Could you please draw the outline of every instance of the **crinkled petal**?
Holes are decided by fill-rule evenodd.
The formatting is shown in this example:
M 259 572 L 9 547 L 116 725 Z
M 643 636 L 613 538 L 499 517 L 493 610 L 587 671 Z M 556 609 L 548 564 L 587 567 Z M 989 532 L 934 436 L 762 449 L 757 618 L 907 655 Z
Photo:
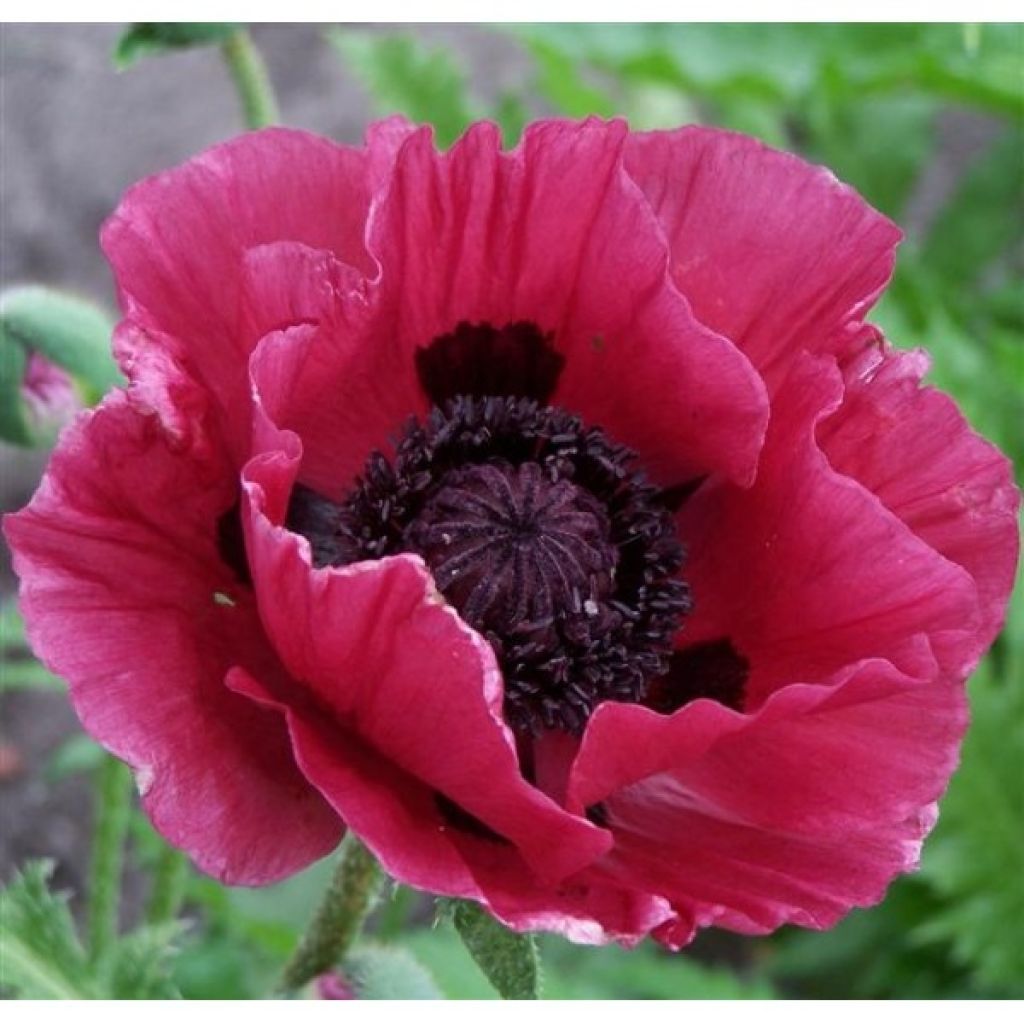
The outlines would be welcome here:
M 774 389 L 797 351 L 833 351 L 847 324 L 861 320 L 890 279 L 900 230 L 824 168 L 813 166 L 795 156 L 770 149 L 754 139 L 714 129 L 690 126 L 676 130 L 633 134 L 628 142 L 626 166 L 661 220 L 672 250 L 672 277 L 689 300 L 699 320 L 738 344 Z
M 21 601 L 34 651 L 70 685 L 71 698 L 87 731 L 133 767 L 147 812 L 167 840 L 187 851 L 204 871 L 232 884 L 264 884 L 291 874 L 332 850 L 343 832 L 338 817 L 296 769 L 281 721 L 224 688 L 225 674 L 241 663 L 260 676 L 281 671 L 263 636 L 251 596 L 219 557 L 216 545 L 216 519 L 235 498 L 225 465 L 198 461 L 165 431 L 156 416 L 138 413 L 121 392 L 114 392 L 96 412 L 82 417 L 65 435 L 30 506 L 4 523 L 21 583 Z
M 743 480 L 751 477 L 768 412 L 760 383 L 745 360 L 726 342 L 700 326 L 666 277 L 666 243 L 646 203 L 621 170 L 622 151 L 627 135 L 625 124 L 592 119 L 579 123 L 551 121 L 530 126 L 517 150 L 502 155 L 495 127 L 476 125 L 445 156 L 436 155 L 427 135 L 410 138 L 396 162 L 391 191 L 372 222 L 369 245 L 380 262 L 383 302 L 392 307 L 390 330 L 407 352 L 450 331 L 461 320 L 499 326 L 525 320 L 554 335 L 553 345 L 567 360 L 552 401 L 602 426 L 610 435 L 640 451 L 650 474 L 669 483 L 718 469 Z
M 233 674 L 230 685 L 264 706 L 278 710 L 286 717 L 298 761 L 307 777 L 324 792 L 393 878 L 436 894 L 479 901 L 508 926 L 521 931 L 551 930 L 579 943 L 625 942 L 632 944 L 676 916 L 667 901 L 589 869 L 561 881 L 542 882 L 515 848 L 494 839 L 475 836 L 455 826 L 439 812 L 435 791 L 336 725 L 283 702 L 240 670 Z
M 247 256 L 248 293 L 267 310 L 273 304 L 292 306 L 288 318 L 298 325 L 265 336 L 252 356 L 253 382 L 272 421 L 293 431 L 303 440 L 302 482 L 325 495 L 339 500 L 363 468 L 371 451 L 384 448 L 411 414 L 426 412 L 427 406 L 411 368 L 397 360 L 383 368 L 373 366 L 378 353 L 368 346 L 367 326 L 371 313 L 364 284 L 354 279 L 350 270 L 327 253 L 294 244 L 279 244 L 252 250 Z
M 590 864 L 607 846 L 608 835 L 587 821 L 568 814 L 522 778 L 513 737 L 502 719 L 503 686 L 492 648 L 443 601 L 419 557 L 407 555 L 335 569 L 313 570 L 307 541 L 282 527 L 301 455 L 296 436 L 281 433 L 278 447 L 252 460 L 244 472 L 248 552 L 263 622 L 284 664 L 328 714 L 405 772 L 434 790 L 457 816 L 466 814 L 514 844 L 539 875 L 558 878 Z
M 992 643 L 1004 620 L 1008 597 L 1013 585 L 1019 546 L 1017 517 L 1020 501 L 1009 460 L 995 447 L 974 433 L 950 397 L 920 383 L 929 363 L 924 352 L 900 353 L 877 346 L 845 366 L 846 388 L 841 406 L 818 427 L 818 442 L 836 470 L 859 481 L 932 548 L 968 571 L 976 583 L 981 601 L 982 620 L 974 642 L 979 654 Z
M 129 375 L 139 352 L 150 346 L 163 347 L 214 395 L 226 434 L 239 453 L 248 434 L 245 357 L 258 338 L 282 323 L 254 321 L 240 299 L 244 255 L 249 248 L 274 241 L 294 241 L 329 251 L 358 270 L 369 273 L 374 268 L 363 241 L 372 194 L 408 129 L 386 121 L 368 136 L 367 149 L 344 146 L 298 130 L 273 128 L 246 135 L 212 148 L 179 167 L 142 181 L 130 190 L 102 230 L 102 244 L 115 273 L 122 310 L 134 329 L 117 346 L 121 363 Z
M 432 789 L 365 743 L 352 731 L 310 703 L 301 690 L 276 693 L 241 669 L 229 677 L 229 687 L 265 708 L 276 711 L 285 717 L 295 756 L 303 773 L 325 796 L 350 827 L 375 854 L 389 875 L 406 883 L 435 893 L 470 898 L 480 897 L 471 874 L 451 842 L 452 825 L 444 819 Z
M 716 470 L 747 483 L 753 475 L 767 417 L 767 402 L 761 380 L 735 346 L 698 324 L 666 274 L 667 252 L 663 235 L 638 190 L 620 169 L 624 126 L 590 121 L 579 124 L 548 122 L 530 128 L 517 151 L 502 154 L 494 126 L 476 125 L 446 154 L 435 153 L 428 131 L 409 137 L 398 156 L 390 186 L 371 217 L 368 244 L 379 265 L 378 279 L 366 290 L 342 288 L 328 258 L 293 247 L 250 260 L 254 292 L 264 292 L 258 280 L 288 275 L 304 279 L 302 306 L 290 312 L 320 328 L 316 377 L 310 372 L 280 421 L 302 436 L 307 459 L 318 479 L 330 478 L 332 494 L 348 485 L 373 449 L 385 450 L 408 415 L 424 415 L 430 404 L 417 374 L 415 352 L 465 322 L 501 327 L 527 320 L 549 335 L 566 364 L 551 401 L 577 413 L 639 451 L 650 475 L 671 485 Z M 332 316 L 324 300 L 333 294 L 339 307 Z
M 578 943 L 601 944 L 615 941 L 632 947 L 653 930 L 673 919 L 674 913 L 667 900 L 592 867 L 553 884 L 543 884 L 508 852 L 473 836 L 459 834 L 452 838 L 470 868 L 482 898 L 493 914 L 510 927 L 520 931 L 552 931 Z
M 661 938 L 672 946 L 687 941 L 694 928 L 713 923 L 744 932 L 765 933 L 785 923 L 827 928 L 853 907 L 876 903 L 895 874 L 915 868 L 922 839 L 935 821 L 934 805 L 954 769 L 967 715 L 962 685 L 943 681 L 927 643 L 921 637 L 904 656 L 909 673 L 882 659 L 871 659 L 840 671 L 826 686 L 791 686 L 775 694 L 753 715 L 742 715 L 706 701 L 697 701 L 666 717 L 637 706 L 605 705 L 594 716 L 573 771 L 571 802 L 586 805 L 598 802 L 617 842 L 601 869 L 670 900 L 680 919 L 662 930 Z
M 578 942 L 636 941 L 674 917 L 668 902 L 588 869 L 561 881 L 541 881 L 516 848 L 497 839 L 470 834 L 462 827 L 455 827 L 440 811 L 434 790 L 338 724 L 293 698 L 285 702 L 241 670 L 233 673 L 228 685 L 260 704 L 285 715 L 299 764 L 306 776 L 326 794 L 352 828 L 376 855 L 390 876 L 436 894 L 478 900 L 509 926 L 522 931 L 550 930 Z
M 776 688 L 797 680 L 813 682 L 863 657 L 892 656 L 908 636 L 928 634 L 946 671 L 963 676 L 977 654 L 969 642 L 978 626 L 977 591 L 968 574 L 920 539 L 861 484 L 833 470 L 818 447 L 814 437 L 815 424 L 838 407 L 843 390 L 840 376 L 831 358 L 802 356 L 779 389 L 756 483 L 750 490 L 712 481 L 689 498 L 679 515 L 680 536 L 691 552 L 685 574 L 693 589 L 694 609 L 679 638 L 682 645 L 726 638 L 752 665 L 746 691 L 747 708 L 755 706 Z

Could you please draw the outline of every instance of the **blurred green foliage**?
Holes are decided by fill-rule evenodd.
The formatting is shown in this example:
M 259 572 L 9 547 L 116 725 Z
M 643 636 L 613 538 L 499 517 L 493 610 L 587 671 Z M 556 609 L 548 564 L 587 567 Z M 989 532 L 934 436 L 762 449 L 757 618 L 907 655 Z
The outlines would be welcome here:
M 113 55 L 114 66 L 119 70 L 126 70 L 143 57 L 159 55 L 200 46 L 221 44 L 240 28 L 238 24 L 205 22 L 201 23 L 137 23 L 129 25 L 118 38 Z
M 498 30 L 520 51 L 525 72 L 511 91 L 481 97 L 471 90 L 469 72 L 435 34 L 429 44 L 414 30 L 329 29 L 326 36 L 348 69 L 364 83 L 380 114 L 398 112 L 435 125 L 440 144 L 451 144 L 468 122 L 484 115 L 498 121 L 510 146 L 530 117 L 547 113 L 625 115 L 634 128 L 670 127 L 692 120 L 743 131 L 827 165 L 908 230 L 893 284 L 873 316 L 897 346 L 928 348 L 934 360 L 933 381 L 954 395 L 975 427 L 1013 456 L 1020 477 L 1024 466 L 1024 26 L 1018 25 L 530 25 Z M 825 935 L 792 929 L 758 940 L 709 932 L 683 955 L 667 955 L 648 943 L 633 951 L 577 947 L 547 935 L 540 940 L 545 998 L 934 998 L 1024 997 L 1024 602 L 1018 585 L 1006 630 L 969 685 L 974 722 L 919 874 L 898 880 L 881 906 L 855 913 Z M 309 918 L 332 868 L 324 862 L 281 885 L 261 890 L 229 890 L 190 872 L 185 896 L 190 925 L 168 970 L 175 989 L 188 998 L 249 998 L 265 994 Z M 348 972 L 370 990 L 391 971 L 409 978 L 410 994 L 438 988 L 448 998 L 495 998 L 495 993 L 446 918 L 435 923 L 429 900 L 394 887 L 374 912 L 367 942 L 355 950 Z M 27 922 L 46 900 L 44 872 L 32 869 L 14 910 Z M 135 860 L 145 867 L 158 859 L 161 843 L 140 814 L 133 823 Z M 50 686 L 53 680 L 20 660 L 6 686 Z M 52 770 L 65 773 L 95 760 L 87 746 L 64 751 Z M 37 942 L 23 921 L 19 950 L 32 986 Z M 59 906 L 57 942 L 67 944 L 71 964 L 78 963 L 71 921 Z M 964 126 L 983 143 L 951 165 Z M 16 619 L 4 609 L 4 646 L 19 647 Z M 82 969 L 51 984 L 92 985 Z
M 176 920 L 156 926 L 144 925 L 118 938 L 111 949 L 99 960 L 90 957 L 78 936 L 65 893 L 55 893 L 48 882 L 54 865 L 47 861 L 34 861 L 25 866 L 4 889 L 0 907 L 0 985 L 23 999 L 174 999 L 179 995 L 169 973 L 183 924 Z

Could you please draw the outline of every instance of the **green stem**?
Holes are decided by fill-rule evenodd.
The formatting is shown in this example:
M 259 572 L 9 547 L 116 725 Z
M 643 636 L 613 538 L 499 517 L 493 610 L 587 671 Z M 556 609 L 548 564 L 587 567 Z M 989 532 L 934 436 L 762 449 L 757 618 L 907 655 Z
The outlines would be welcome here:
M 221 50 L 242 104 L 246 124 L 249 129 L 258 129 L 280 121 L 275 93 L 264 62 L 247 31 L 243 29 L 232 34 L 221 45 Z
M 336 965 L 350 948 L 371 909 L 383 879 L 383 875 L 374 857 L 354 836 L 349 836 L 333 877 L 310 926 L 285 970 L 279 987 L 287 992 L 297 990 L 314 978 Z
M 186 858 L 178 851 L 166 845 L 161 853 L 153 874 L 152 887 L 146 911 L 146 920 L 151 924 L 160 924 L 174 919 L 177 915 L 183 899 L 188 867 Z
M 88 921 L 88 941 L 91 960 L 97 962 L 102 959 L 116 939 L 118 931 L 118 918 L 125 839 L 129 820 L 131 793 L 131 776 L 125 765 L 112 757 L 105 757 L 96 774 L 94 835 L 89 890 Z

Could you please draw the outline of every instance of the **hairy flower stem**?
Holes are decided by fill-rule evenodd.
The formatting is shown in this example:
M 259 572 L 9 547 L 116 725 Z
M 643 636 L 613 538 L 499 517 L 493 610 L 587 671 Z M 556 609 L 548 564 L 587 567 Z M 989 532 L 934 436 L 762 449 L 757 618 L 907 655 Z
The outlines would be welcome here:
M 88 942 L 90 958 L 95 963 L 103 958 L 116 939 L 125 838 L 128 826 L 131 794 L 131 776 L 125 765 L 112 757 L 105 757 L 97 771 L 95 790 L 95 818 L 88 907 Z
M 178 851 L 166 845 L 161 852 L 153 874 L 152 886 L 146 911 L 146 921 L 151 924 L 160 924 L 174 919 L 177 915 L 183 899 L 188 866 L 185 857 Z
M 221 50 L 241 101 L 247 128 L 256 129 L 279 122 L 278 107 L 274 91 L 264 62 L 246 30 L 239 30 L 227 38 L 221 45 Z
M 337 964 L 352 945 L 370 911 L 381 886 L 383 875 L 374 857 L 355 837 L 349 836 L 333 877 L 310 926 L 285 970 L 279 988 L 286 991 L 294 991 Z

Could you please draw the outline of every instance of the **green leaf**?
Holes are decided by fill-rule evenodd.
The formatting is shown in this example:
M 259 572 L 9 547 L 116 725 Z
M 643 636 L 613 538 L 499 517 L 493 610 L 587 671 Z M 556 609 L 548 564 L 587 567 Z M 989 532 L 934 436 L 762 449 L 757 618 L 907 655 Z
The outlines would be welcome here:
M 629 120 L 631 129 L 638 131 L 665 129 L 672 129 L 682 124 L 699 121 L 698 114 L 694 106 L 685 93 L 679 89 L 657 83 L 642 82 L 631 86 L 628 91 Z
M 0 320 L 0 439 L 10 443 L 26 446 L 34 443 L 34 434 L 27 417 L 22 389 L 28 358 L 25 348 L 4 331 Z
M 60 678 L 52 674 L 39 663 L 31 659 L 15 660 L 6 660 L 0 668 L 0 692 L 23 691 L 27 690 L 60 693 L 66 693 L 67 687 Z
M 373 33 L 332 28 L 326 31 L 326 37 L 341 56 L 345 64 L 367 88 L 378 110 L 387 114 L 398 112 L 417 122 L 431 123 L 435 129 L 438 143 L 443 147 L 450 145 L 476 117 L 467 97 L 464 75 L 447 52 L 440 49 L 426 49 L 411 35 Z
M 53 893 L 48 885 L 54 865 L 48 861 L 32 861 L 16 876 L 0 897 L 0 985 L 22 999 L 158 999 L 177 998 L 177 992 L 170 979 L 170 962 L 183 926 L 180 921 L 142 928 L 119 940 L 101 964 L 91 964 L 75 930 L 65 894 Z
M 23 999 L 90 999 L 99 994 L 92 976 L 85 951 L 78 939 L 68 907 L 66 895 L 52 893 L 48 886 L 54 865 L 49 861 L 35 861 L 27 864 L 3 891 L 0 904 L 0 984 Z
M 257 999 L 264 995 L 268 979 L 276 975 L 279 965 L 231 934 L 218 927 L 207 927 L 205 933 L 196 942 L 189 945 L 173 962 L 173 982 L 185 1000 L 209 999 Z
M 1009 996 L 1024 997 L 1024 948 L 1020 930 L 1024 915 L 1024 790 L 1020 784 L 1024 774 L 1024 689 L 1013 675 L 997 678 L 991 655 L 970 682 L 972 721 L 964 747 L 962 763 L 943 802 L 939 825 L 925 851 L 921 873 L 943 900 L 942 910 L 924 921 L 916 931 L 921 940 L 944 940 L 950 944 L 956 961 L 971 972 L 977 984 L 1002 991 Z M 1024 604 L 1018 596 L 1016 615 L 1024 614 Z
M 948 947 L 936 944 L 926 945 L 913 933 L 921 922 L 942 911 L 942 903 L 918 877 L 898 878 L 879 907 L 854 911 L 826 935 L 789 927 L 776 935 L 764 950 L 769 971 L 790 990 L 805 998 L 879 999 L 884 998 L 978 998 L 986 994 L 973 988 L 965 972 L 950 958 Z
M 106 967 L 107 974 L 106 997 L 119 1000 L 136 999 L 176 999 L 181 997 L 171 978 L 171 963 L 177 951 L 175 943 L 185 928 L 184 922 L 174 921 L 151 926 L 146 926 L 119 940 Z
M 163 54 L 177 50 L 221 43 L 242 26 L 235 23 L 212 23 L 138 23 L 130 25 L 120 36 L 115 46 L 113 61 L 117 70 L 125 70 L 143 57 Z
M 650 942 L 628 951 L 613 947 L 594 949 L 575 946 L 554 937 L 545 937 L 540 944 L 544 954 L 546 999 L 649 999 L 754 1000 L 775 998 L 776 994 L 771 985 L 761 978 L 741 976 L 737 971 L 708 965 L 685 953 L 669 953 Z
M 1024 179 L 1024 127 L 1018 126 L 1008 130 L 996 141 L 987 154 L 971 168 L 934 224 L 926 241 L 928 263 L 941 275 L 960 286 L 977 279 L 995 258 L 1021 239 L 1021 184 Z
M 86 401 L 92 405 L 106 390 L 122 381 L 111 353 L 112 319 L 108 313 L 93 303 L 75 296 L 40 286 L 27 286 L 8 291 L 0 299 L 0 327 L 5 345 L 12 341 L 18 344 L 27 352 L 36 351 L 72 375 L 84 388 Z
M 807 26 L 790 25 L 694 24 L 572 25 L 542 24 L 519 27 L 533 53 L 537 44 L 557 51 L 572 67 L 590 66 L 633 82 L 657 83 L 675 88 L 684 94 L 779 103 L 802 92 L 814 79 L 817 63 L 826 41 L 821 32 L 807 32 Z
M 491 115 L 501 128 L 503 143 L 506 148 L 511 148 L 518 142 L 529 120 L 529 112 L 522 98 L 507 92 L 502 94 L 494 108 Z
M 454 925 L 470 954 L 503 999 L 538 999 L 540 990 L 540 966 L 536 943 L 532 936 L 513 932 L 503 926 L 478 905 L 467 901 L 457 904 L 453 917 Z
M 405 932 L 401 938 L 402 948 L 408 948 L 428 969 L 446 998 L 450 1000 L 496 1000 L 500 998 L 471 955 L 450 922 L 446 921 L 431 928 L 422 928 Z
M 18 647 L 24 648 L 26 644 L 25 625 L 16 600 L 10 599 L 0 602 L 0 644 L 5 650 Z
M 558 111 L 572 117 L 583 117 L 588 115 L 613 116 L 617 111 L 617 105 L 605 91 L 586 80 L 578 64 L 557 47 L 542 39 L 535 38 L 528 41 L 529 48 L 537 63 L 538 73 L 536 88 Z
M 918 49 L 912 79 L 915 85 L 947 100 L 977 107 L 990 112 L 1016 118 L 1024 117 L 1024 66 L 1020 60 L 1024 49 L 1024 24 L 979 25 L 976 45 L 970 49 L 957 43 L 955 26 L 932 26 L 930 33 L 924 37 L 925 45 Z
M 96 770 L 106 755 L 105 750 L 86 735 L 77 734 L 64 741 L 49 758 L 45 771 L 45 777 L 50 782 L 56 782 L 66 778 Z
M 433 978 L 424 966 L 406 950 L 376 945 L 364 945 L 345 958 L 342 968 L 343 975 L 350 982 L 359 1000 L 438 1000 L 444 998 Z
M 15 659 L 6 656 L 0 668 L 0 693 L 20 691 L 36 691 L 65 694 L 67 690 L 65 683 L 58 677 L 49 672 L 42 664 L 30 658 Z
M 23 621 L 15 600 L 11 599 L 0 604 L 0 692 L 19 690 L 41 690 L 53 692 L 66 692 L 65 684 L 36 661 L 27 647 Z
M 940 108 L 934 98 L 917 94 L 859 97 L 855 103 L 850 100 L 856 88 L 842 60 L 838 59 L 822 67 L 819 82 L 804 107 L 805 127 L 812 133 L 807 145 L 807 156 L 826 165 L 843 180 L 852 182 L 868 201 L 891 216 L 898 217 L 934 149 L 935 124 Z

